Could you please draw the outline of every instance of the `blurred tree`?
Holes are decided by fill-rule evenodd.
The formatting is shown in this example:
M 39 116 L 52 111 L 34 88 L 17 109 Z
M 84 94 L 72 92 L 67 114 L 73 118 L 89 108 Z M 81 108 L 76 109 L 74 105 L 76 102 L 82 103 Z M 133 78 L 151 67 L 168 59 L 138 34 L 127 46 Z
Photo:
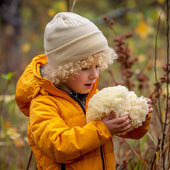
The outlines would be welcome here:
M 20 34 L 21 22 L 21 17 L 20 13 L 21 5 L 22 0 L 0 0 L 0 26 L 1 30 L 0 35 L 1 38 L 0 43 L 1 48 L 0 53 L 0 71 L 6 73 L 11 71 L 15 71 L 18 69 L 21 62 L 20 59 L 21 59 L 21 55 L 19 53 L 19 44 L 18 42 Z

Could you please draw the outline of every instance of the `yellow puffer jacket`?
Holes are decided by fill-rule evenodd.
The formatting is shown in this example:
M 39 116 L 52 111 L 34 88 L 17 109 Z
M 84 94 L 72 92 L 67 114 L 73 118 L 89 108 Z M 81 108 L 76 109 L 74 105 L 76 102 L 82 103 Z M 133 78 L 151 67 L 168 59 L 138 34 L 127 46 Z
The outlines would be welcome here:
M 33 59 L 31 63 L 27 67 L 17 83 L 16 94 L 16 101 L 19 107 L 24 114 L 29 117 L 28 130 L 27 132 L 30 145 L 36 160 L 38 169 L 49 170 L 104 170 L 112 170 L 116 169 L 115 156 L 114 157 L 112 138 L 109 131 L 102 121 L 94 121 L 88 124 L 86 122 L 85 112 L 78 102 L 73 99 L 65 92 L 56 88 L 49 80 L 41 77 L 40 70 L 40 66 L 45 64 L 47 61 L 45 55 L 39 55 Z M 130 137 L 136 139 L 140 138 L 147 132 L 149 124 L 150 117 L 149 115 L 143 126 L 133 131 Z M 88 101 L 96 91 L 98 82 L 96 82 L 87 97 L 85 110 L 86 110 Z M 129 134 L 123 137 L 129 137 Z

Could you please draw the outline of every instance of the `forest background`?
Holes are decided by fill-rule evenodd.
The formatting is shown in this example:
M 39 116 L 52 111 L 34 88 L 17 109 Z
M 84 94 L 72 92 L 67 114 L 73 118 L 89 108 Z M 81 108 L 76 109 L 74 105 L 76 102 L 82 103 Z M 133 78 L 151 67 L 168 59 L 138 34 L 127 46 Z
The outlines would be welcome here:
M 24 170 L 29 165 L 32 170 L 36 169 L 34 156 L 30 162 L 30 155 L 31 151 L 26 135 L 28 118 L 23 115 L 19 110 L 15 102 L 15 90 L 17 81 L 24 69 L 34 56 L 44 53 L 43 40 L 44 29 L 47 24 L 57 12 L 64 11 L 73 11 L 93 21 L 102 31 L 107 38 L 110 46 L 114 48 L 118 53 L 119 57 L 116 63 L 106 71 L 101 74 L 99 88 L 120 84 L 127 86 L 129 90 L 133 90 L 140 96 L 150 97 L 153 101 L 154 110 L 152 116 L 149 132 L 141 140 L 132 140 L 116 137 L 114 141 L 118 170 L 140 170 L 155 169 L 166 170 L 170 169 L 170 105 L 169 88 L 170 78 L 169 74 L 170 70 L 169 53 L 169 10 L 170 0 L 125 0 L 53 0 L 49 1 L 43 0 L 1 0 L 0 3 L 0 95 L 0 170 Z

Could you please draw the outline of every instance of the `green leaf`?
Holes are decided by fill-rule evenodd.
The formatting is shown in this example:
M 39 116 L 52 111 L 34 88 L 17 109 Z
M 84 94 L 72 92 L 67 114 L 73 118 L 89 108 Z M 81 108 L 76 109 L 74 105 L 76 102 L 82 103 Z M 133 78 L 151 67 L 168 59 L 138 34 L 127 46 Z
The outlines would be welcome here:
M 13 72 L 10 72 L 6 74 L 2 74 L 1 77 L 6 80 L 9 81 L 10 81 L 14 74 Z
M 144 147 L 144 146 L 146 142 L 148 135 L 147 137 L 147 133 L 140 141 L 140 151 L 142 154 Z

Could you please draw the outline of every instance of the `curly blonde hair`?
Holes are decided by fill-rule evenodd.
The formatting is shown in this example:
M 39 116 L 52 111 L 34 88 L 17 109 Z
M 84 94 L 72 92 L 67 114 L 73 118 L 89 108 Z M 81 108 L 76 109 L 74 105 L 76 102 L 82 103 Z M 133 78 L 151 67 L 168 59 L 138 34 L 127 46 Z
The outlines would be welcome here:
M 96 59 L 97 57 L 100 70 L 104 70 L 108 68 L 108 66 L 112 64 L 117 57 L 117 55 L 113 49 L 111 48 L 109 48 L 105 50 L 89 56 L 86 58 L 82 60 L 78 60 L 77 62 L 71 62 L 62 66 L 58 66 L 56 69 L 55 66 L 48 64 L 43 68 L 42 72 L 42 76 L 48 79 L 54 83 L 54 85 L 58 85 L 59 83 L 64 82 L 69 79 L 72 78 L 78 74 L 78 70 L 79 71 L 84 68 L 88 68 L 92 63 L 94 60 L 95 57 Z

